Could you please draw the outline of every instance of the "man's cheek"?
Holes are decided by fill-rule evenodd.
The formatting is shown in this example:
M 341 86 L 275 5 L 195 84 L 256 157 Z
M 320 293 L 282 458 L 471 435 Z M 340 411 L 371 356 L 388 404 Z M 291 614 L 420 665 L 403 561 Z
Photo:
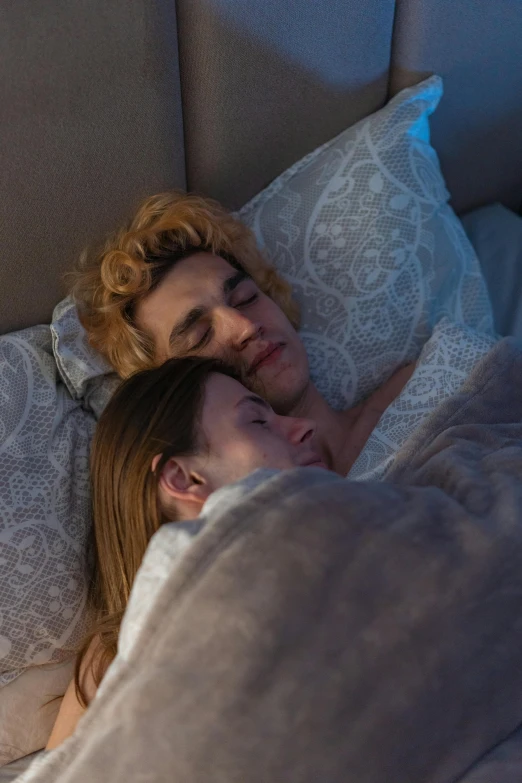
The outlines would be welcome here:
M 227 365 L 233 368 L 241 379 L 246 376 L 248 366 L 243 356 L 228 345 L 221 344 L 215 347 L 217 348 L 215 355 L 217 358 Z
M 255 374 L 249 375 L 245 373 L 241 375 L 241 383 L 250 391 L 265 399 L 270 399 L 270 391 L 265 383 Z

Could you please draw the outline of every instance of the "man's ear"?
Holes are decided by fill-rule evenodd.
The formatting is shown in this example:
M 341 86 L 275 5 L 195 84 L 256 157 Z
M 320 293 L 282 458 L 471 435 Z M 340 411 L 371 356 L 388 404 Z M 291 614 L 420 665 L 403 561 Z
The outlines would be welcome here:
M 191 457 L 181 457 L 177 458 L 170 458 L 163 467 L 158 482 L 161 493 L 176 501 L 201 507 L 210 494 L 210 490 L 203 476 L 193 469 Z M 151 467 L 154 471 L 162 455 L 155 455 Z

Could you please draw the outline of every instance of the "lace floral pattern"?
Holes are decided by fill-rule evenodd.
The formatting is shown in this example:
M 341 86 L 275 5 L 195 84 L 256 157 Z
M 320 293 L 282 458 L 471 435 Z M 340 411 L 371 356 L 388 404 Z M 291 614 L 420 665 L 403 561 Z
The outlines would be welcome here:
M 88 571 L 86 562 L 87 538 L 91 524 L 88 469 L 89 447 L 94 429 L 94 418 L 72 399 L 59 378 L 52 352 L 50 329 L 46 325 L 0 337 L 0 686 L 9 683 L 29 665 L 65 659 L 80 640 L 85 630 L 85 611 Z
M 436 409 L 440 403 L 458 391 L 478 361 L 486 355 L 496 342 L 494 338 L 477 332 L 465 326 L 454 324 L 444 318 L 435 328 L 432 336 L 423 348 L 412 376 L 400 394 L 384 413 L 347 477 L 354 480 L 378 480 L 383 478 L 393 462 L 395 455 L 426 417 Z
M 434 111 L 442 94 L 442 81 L 436 76 L 399 94 L 388 105 L 296 163 L 240 211 L 239 216 L 253 229 L 260 245 L 291 284 L 302 307 L 302 337 L 309 353 L 312 377 L 325 397 L 338 409 L 352 405 L 382 384 L 398 365 L 415 360 L 437 321 L 446 316 L 492 334 L 492 312 L 478 260 L 459 221 L 447 203 L 448 197 L 436 155 L 429 143 L 428 116 Z

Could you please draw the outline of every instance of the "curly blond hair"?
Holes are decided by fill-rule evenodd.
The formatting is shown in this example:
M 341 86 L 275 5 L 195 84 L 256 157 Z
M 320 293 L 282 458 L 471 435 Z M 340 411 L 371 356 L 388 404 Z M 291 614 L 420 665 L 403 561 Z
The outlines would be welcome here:
M 121 377 L 127 377 L 135 372 L 155 366 L 157 362 L 152 337 L 137 327 L 133 317 L 137 303 L 155 288 L 180 257 L 187 257 L 192 252 L 210 252 L 236 262 L 250 275 L 262 291 L 279 305 L 295 328 L 299 326 L 299 310 L 292 298 L 291 288 L 265 260 L 258 249 L 253 233 L 215 201 L 179 191 L 153 195 L 144 202 L 128 225 L 111 236 L 100 250 L 92 255 L 84 253 L 73 276 L 72 295 L 78 309 L 80 319 L 87 332 L 90 344 L 105 357 Z

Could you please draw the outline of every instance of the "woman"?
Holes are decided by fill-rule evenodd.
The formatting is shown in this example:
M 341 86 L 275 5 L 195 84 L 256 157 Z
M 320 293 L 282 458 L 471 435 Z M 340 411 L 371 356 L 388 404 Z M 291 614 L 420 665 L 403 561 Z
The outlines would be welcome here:
M 47 748 L 52 749 L 72 733 L 116 654 L 119 630 L 132 585 L 150 539 L 163 523 L 196 519 L 210 494 L 219 488 L 242 478 L 259 468 L 285 469 L 310 466 L 325 467 L 315 443 L 315 424 L 310 420 L 278 416 L 265 401 L 245 388 L 231 369 L 212 359 L 186 358 L 170 360 L 161 366 L 132 376 L 120 386 L 99 420 L 92 448 L 91 465 L 96 564 L 91 599 L 95 623 L 78 656 L 75 677 L 64 698 Z

